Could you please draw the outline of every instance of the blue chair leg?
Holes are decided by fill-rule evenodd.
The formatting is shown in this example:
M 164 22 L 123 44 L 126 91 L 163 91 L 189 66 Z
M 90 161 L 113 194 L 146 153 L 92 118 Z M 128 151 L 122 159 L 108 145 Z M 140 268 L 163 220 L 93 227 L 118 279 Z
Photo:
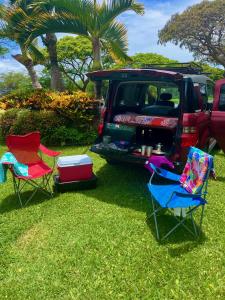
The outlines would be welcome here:
M 198 234 L 196 226 L 193 215 L 192 211 L 190 214 L 193 226 L 194 230 L 196 236 L 198 236 Z
M 205 205 L 202 205 L 202 210 L 200 220 L 199 229 L 201 233 L 202 224 L 203 218 L 204 213 Z
M 158 227 L 157 218 L 157 213 L 159 209 L 156 209 L 154 200 L 152 196 L 151 197 L 152 206 L 153 210 L 153 213 L 152 213 L 154 217 L 155 226 L 157 239 L 160 240 Z

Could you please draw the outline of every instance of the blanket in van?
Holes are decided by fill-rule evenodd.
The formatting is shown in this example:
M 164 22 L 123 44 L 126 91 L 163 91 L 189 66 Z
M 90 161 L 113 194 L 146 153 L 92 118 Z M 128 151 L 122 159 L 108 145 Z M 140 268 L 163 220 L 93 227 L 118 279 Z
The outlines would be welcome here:
M 120 114 L 115 116 L 114 118 L 114 122 L 120 124 L 142 126 L 163 128 L 172 129 L 176 128 L 178 123 L 178 119 L 177 118 L 165 117 L 151 116 L 141 115 L 133 113 L 127 113 L 125 114 Z

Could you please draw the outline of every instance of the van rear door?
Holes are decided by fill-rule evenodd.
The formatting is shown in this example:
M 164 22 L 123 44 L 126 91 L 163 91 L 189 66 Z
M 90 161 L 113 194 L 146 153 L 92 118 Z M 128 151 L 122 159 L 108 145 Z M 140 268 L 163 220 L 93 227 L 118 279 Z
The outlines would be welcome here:
M 225 152 L 225 79 L 223 79 L 217 81 L 215 87 L 214 99 L 212 112 L 211 117 L 211 131 L 212 135 L 217 141 L 222 150 Z

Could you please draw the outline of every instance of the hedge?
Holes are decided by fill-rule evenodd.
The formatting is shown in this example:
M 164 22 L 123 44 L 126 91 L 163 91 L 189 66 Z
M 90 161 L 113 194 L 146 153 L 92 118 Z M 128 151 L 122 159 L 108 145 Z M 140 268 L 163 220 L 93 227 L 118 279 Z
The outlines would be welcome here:
M 72 94 L 66 93 L 61 93 L 47 92 L 43 90 L 28 94 L 14 95 L 5 96 L 0 99 L 0 109 L 5 111 L 1 116 L 0 122 L 4 139 L 9 134 L 23 134 L 37 130 L 41 132 L 43 142 L 46 144 L 56 145 L 61 144 L 80 145 L 92 143 L 96 136 L 96 130 L 98 119 L 98 103 L 94 100 L 89 98 L 86 93 L 78 92 Z

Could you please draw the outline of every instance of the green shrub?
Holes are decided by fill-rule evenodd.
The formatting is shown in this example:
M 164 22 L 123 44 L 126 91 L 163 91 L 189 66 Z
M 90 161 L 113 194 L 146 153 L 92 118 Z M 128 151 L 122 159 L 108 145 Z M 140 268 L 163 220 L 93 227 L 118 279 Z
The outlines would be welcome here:
M 3 137 L 10 133 L 19 134 L 24 134 L 33 131 L 39 130 L 45 142 L 49 144 L 84 144 L 94 141 L 99 113 L 98 106 L 98 102 L 92 99 L 84 92 L 65 93 L 59 93 L 42 90 L 39 90 L 34 92 L 21 93 L 14 93 L 0 98 L 0 110 L 2 109 L 6 111 L 1 120 L 2 132 Z
M 75 128 L 61 126 L 57 128 L 56 128 L 49 139 L 49 140 L 51 144 L 72 145 L 83 145 L 92 143 L 96 137 L 96 132 L 94 131 L 90 131 L 86 132 L 79 130 Z
M 40 131 L 43 143 L 47 145 L 59 145 L 63 144 L 74 145 L 82 145 L 87 144 L 93 142 L 96 136 L 96 131 L 94 126 L 92 130 L 88 129 L 89 130 L 74 127 L 72 123 L 65 118 L 53 111 L 32 111 L 25 109 L 22 110 L 18 109 L 8 109 L 2 116 L 0 121 L 2 130 L 2 134 L 4 138 L 9 134 L 15 134 L 22 135 L 34 131 Z
M 11 128 L 13 125 L 16 119 L 17 119 L 18 109 L 9 109 L 11 110 L 7 110 L 3 115 L 2 113 L 1 120 L 1 127 L 2 135 L 4 138 L 11 132 Z

